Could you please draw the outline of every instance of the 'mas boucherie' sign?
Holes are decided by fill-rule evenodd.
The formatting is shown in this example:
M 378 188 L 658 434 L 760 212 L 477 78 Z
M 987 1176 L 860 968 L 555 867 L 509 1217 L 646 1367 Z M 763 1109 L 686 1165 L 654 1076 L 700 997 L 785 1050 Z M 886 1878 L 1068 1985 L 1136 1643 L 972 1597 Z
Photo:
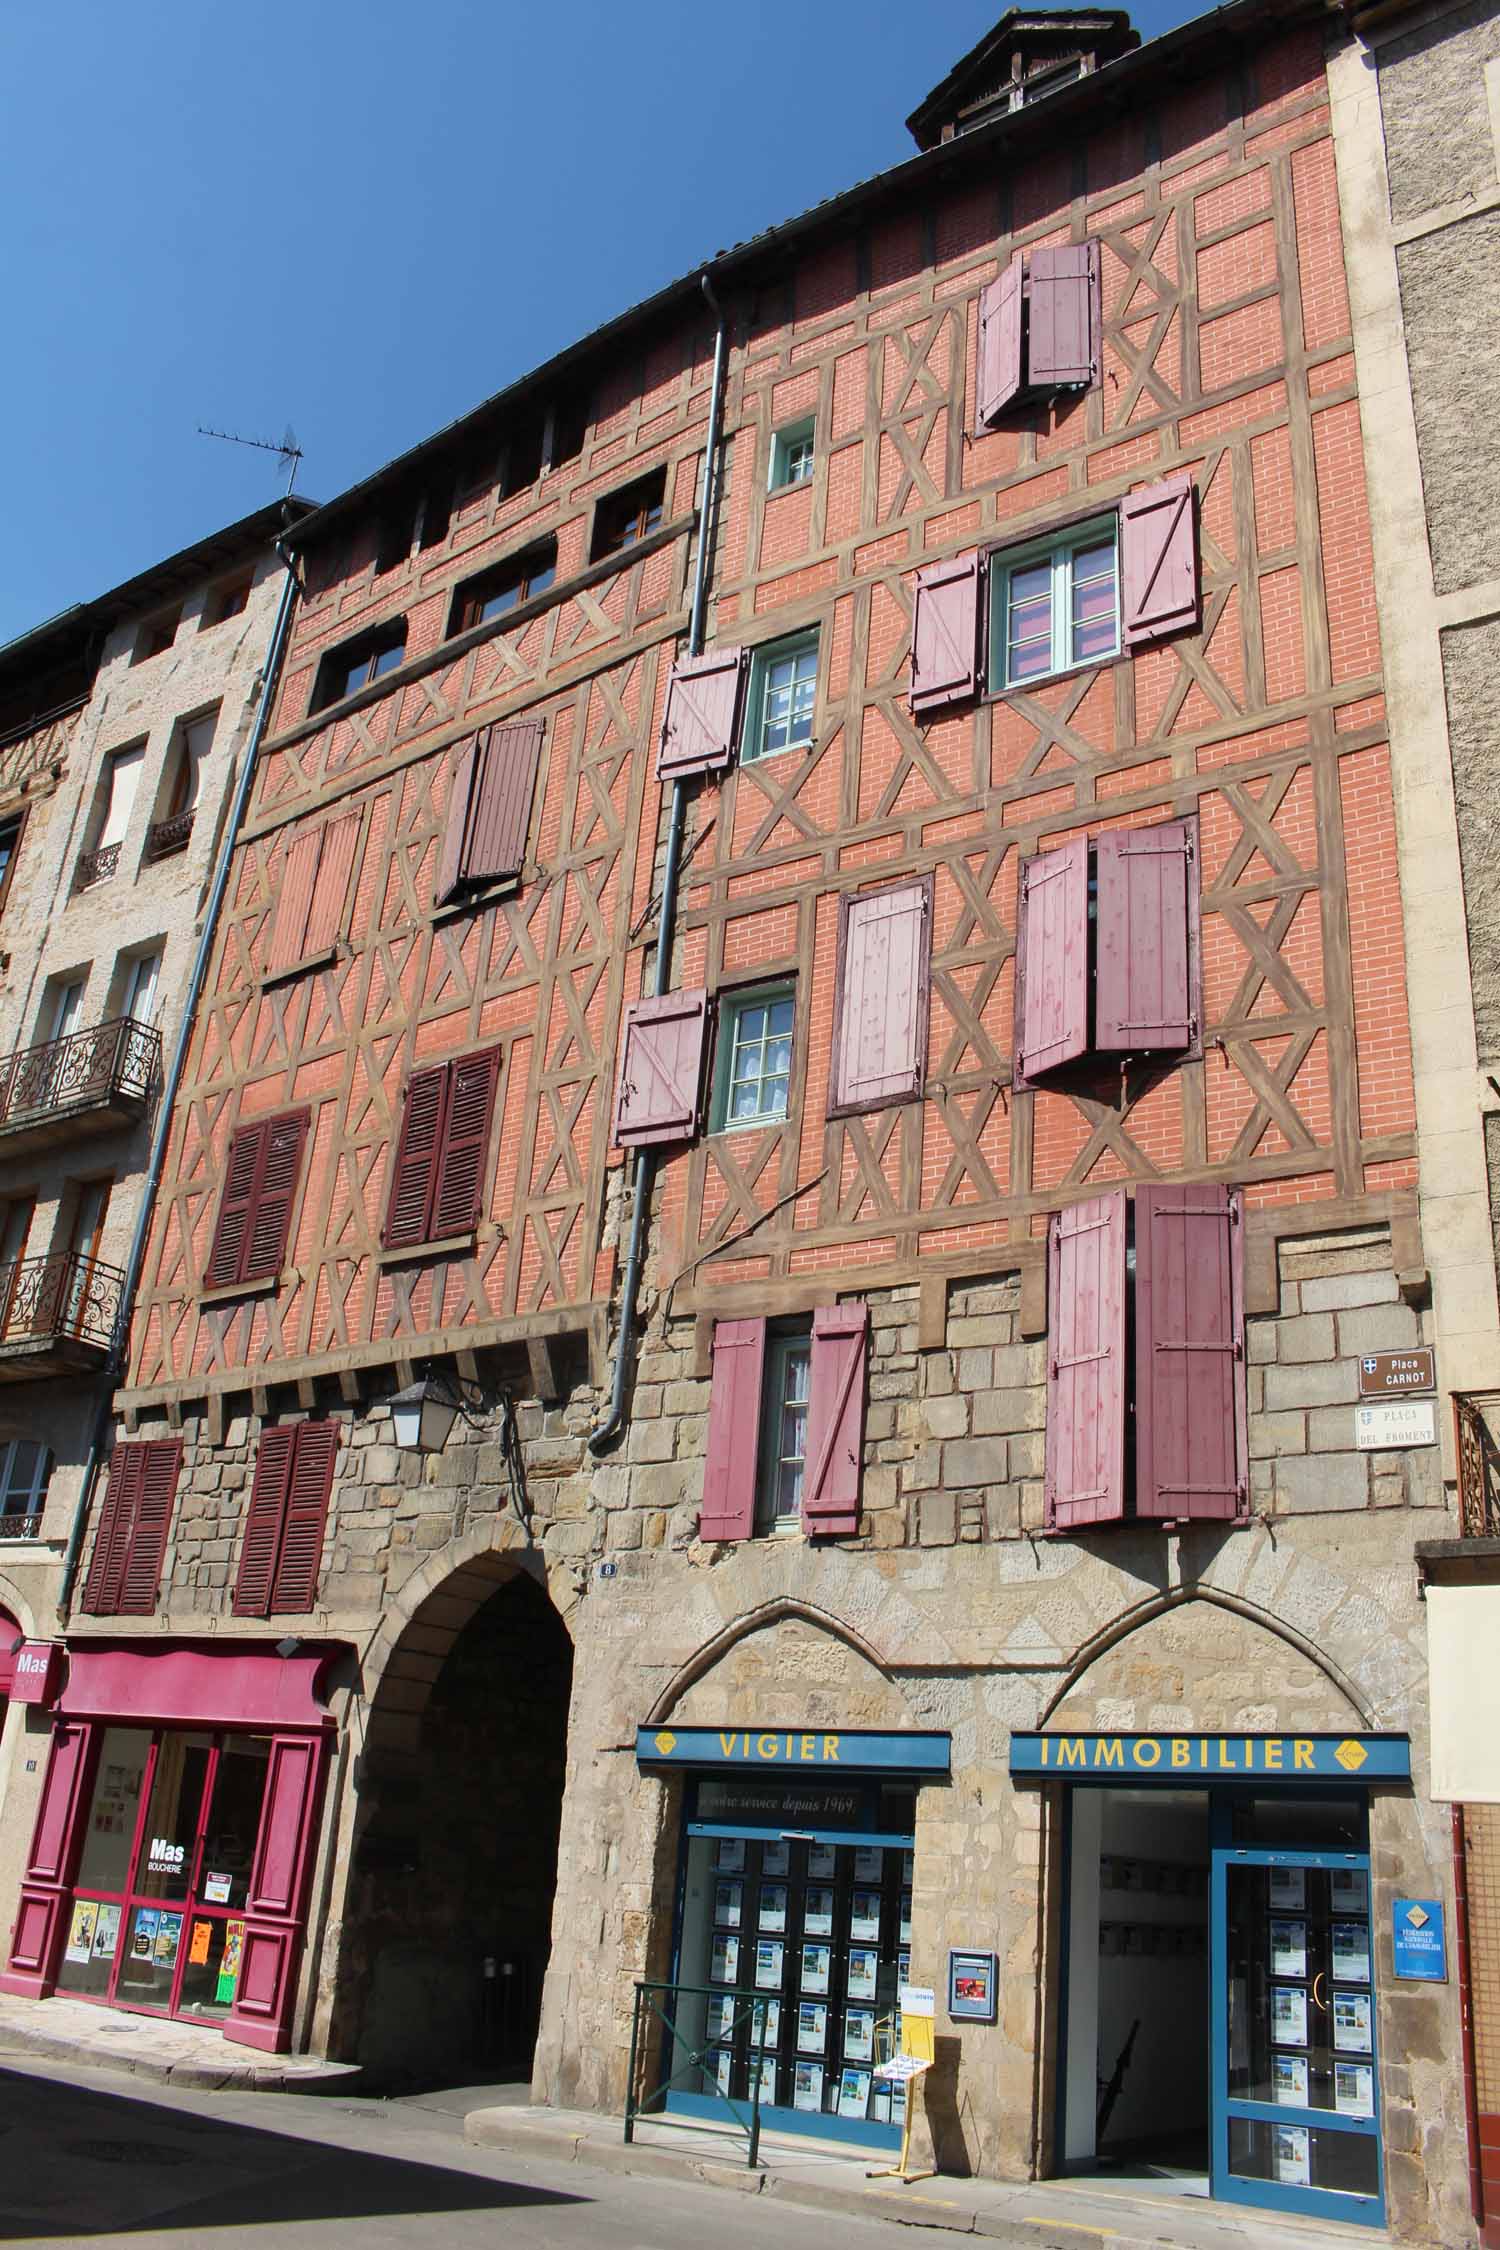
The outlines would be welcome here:
M 1010 1745 L 1010 1770 L 1015 1776 L 1155 1778 L 1181 1780 L 1188 1777 L 1223 1781 L 1266 1778 L 1281 1781 L 1347 1781 L 1402 1780 L 1410 1778 L 1410 1745 L 1406 1735 L 1160 1734 L 1104 1734 L 1052 1732 L 1013 1734 Z

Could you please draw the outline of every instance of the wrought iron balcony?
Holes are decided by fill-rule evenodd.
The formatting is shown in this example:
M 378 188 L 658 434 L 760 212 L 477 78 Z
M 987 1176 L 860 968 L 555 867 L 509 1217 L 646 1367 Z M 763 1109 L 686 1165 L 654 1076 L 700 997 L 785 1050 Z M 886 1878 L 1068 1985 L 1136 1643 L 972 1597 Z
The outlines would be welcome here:
M 1500 1453 L 1479 1402 L 1485 1400 L 1494 1416 L 1500 1393 L 1454 1394 L 1459 1515 L 1459 1536 L 1464 1539 L 1492 1539 L 1500 1537 Z
M 74 1251 L 0 1264 L 0 1383 L 30 1380 L 37 1376 L 95 1371 L 104 1368 L 114 1350 L 120 1321 L 124 1276 L 121 1270 Z
M 120 858 L 121 845 L 117 843 L 80 855 L 76 872 L 76 888 L 81 891 L 102 883 L 114 875 Z
M 193 808 L 155 823 L 148 829 L 144 855 L 147 862 L 153 862 L 185 849 L 190 841 L 195 817 Z
M 0 1150 L 10 1153 L 54 1143 L 63 1134 L 103 1132 L 139 1120 L 159 1083 L 161 1068 L 161 1034 L 156 1028 L 124 1017 L 0 1058 Z
M 9 1514 L 0 1512 L 0 1541 L 35 1540 L 39 1538 L 42 1518 L 39 1511 Z

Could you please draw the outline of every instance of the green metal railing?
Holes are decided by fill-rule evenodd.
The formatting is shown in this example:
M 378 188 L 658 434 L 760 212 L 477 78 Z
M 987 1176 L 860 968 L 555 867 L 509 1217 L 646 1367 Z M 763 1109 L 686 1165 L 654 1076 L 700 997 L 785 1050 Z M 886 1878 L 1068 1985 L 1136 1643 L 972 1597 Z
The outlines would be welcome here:
M 700 2122 L 666 2116 L 656 2107 L 691 2073 L 699 2074 L 684 2091 L 700 2092 L 701 2076 L 710 2050 L 731 2046 L 743 2028 L 751 2026 L 750 2097 L 748 2113 L 728 2094 L 721 2096 L 746 2142 L 748 2168 L 757 2166 L 760 2135 L 761 2086 L 767 1994 L 639 1979 L 635 1985 L 624 2125 L 624 2142 L 633 2143 L 636 2120 L 648 2114 L 657 2125 L 685 2130 L 702 2130 Z M 699 1998 L 733 2002 L 732 2021 L 717 2030 L 712 2041 L 695 2048 L 677 2026 L 675 2002 Z M 671 2064 L 659 2083 L 646 2092 L 637 2094 L 638 2073 L 650 2040 L 653 2017 L 663 2032 L 663 2060 Z M 664 2003 L 655 1996 L 668 1995 Z

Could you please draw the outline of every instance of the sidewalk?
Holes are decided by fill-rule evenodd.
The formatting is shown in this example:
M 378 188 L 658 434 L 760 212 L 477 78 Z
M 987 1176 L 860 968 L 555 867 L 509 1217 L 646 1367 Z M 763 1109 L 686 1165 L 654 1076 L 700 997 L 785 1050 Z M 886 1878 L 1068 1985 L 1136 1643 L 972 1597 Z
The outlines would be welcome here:
M 186 2088 L 209 2091 L 227 2088 L 266 2091 L 313 2092 L 354 2089 L 360 2075 L 357 2066 L 332 2063 L 309 2055 L 274 2055 L 225 2041 L 216 2025 L 194 2025 L 177 2020 L 126 2013 L 59 1995 L 39 2002 L 0 1993 L 0 2058 L 7 2050 L 59 2061 L 119 2069 Z
M 789 2137 L 763 2135 L 758 2171 L 745 2166 L 743 2140 L 715 2127 L 685 2129 L 639 2122 L 634 2145 L 625 2146 L 621 2119 L 531 2106 L 473 2110 L 465 2120 L 465 2138 L 477 2145 L 564 2161 L 602 2171 L 688 2180 L 834 2213 L 977 2237 L 1027 2250 L 1274 2250 L 1345 2250 L 1389 2240 L 1381 2230 L 1288 2218 L 1174 2192 L 1171 2182 L 1106 2184 L 1092 2179 L 1021 2184 L 942 2178 L 911 2182 L 866 2178 L 867 2171 L 891 2159 Z

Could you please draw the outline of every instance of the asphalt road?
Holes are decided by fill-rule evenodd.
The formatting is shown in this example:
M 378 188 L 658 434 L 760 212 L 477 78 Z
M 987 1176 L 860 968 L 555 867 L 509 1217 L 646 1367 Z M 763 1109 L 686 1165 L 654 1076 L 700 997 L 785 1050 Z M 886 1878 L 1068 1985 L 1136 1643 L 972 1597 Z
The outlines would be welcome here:
M 761 2250 L 773 2238 L 778 2250 L 878 2249 L 892 2238 L 879 2223 L 800 2211 L 681 2183 L 620 2176 L 469 2147 L 461 2138 L 463 2101 L 380 2102 L 324 2096 L 186 2093 L 118 2073 L 63 2067 L 10 2052 L 0 2067 L 0 2242 L 86 2245 L 117 2237 L 138 2250 L 386 2250 L 704 2250 Z

